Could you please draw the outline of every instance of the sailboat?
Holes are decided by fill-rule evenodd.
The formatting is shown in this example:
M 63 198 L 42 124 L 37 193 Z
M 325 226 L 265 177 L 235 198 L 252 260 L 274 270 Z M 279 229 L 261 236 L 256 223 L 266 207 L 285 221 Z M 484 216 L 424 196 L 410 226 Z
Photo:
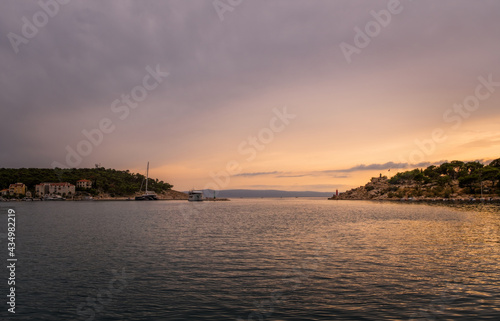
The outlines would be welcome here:
M 134 197 L 136 198 L 134 199 L 138 201 L 151 200 L 158 200 L 156 193 L 151 191 L 148 191 L 148 187 L 149 171 L 149 163 L 148 161 L 147 166 L 146 181 L 145 192 L 143 195 Z M 142 187 L 141 185 L 141 189 L 142 191 Z

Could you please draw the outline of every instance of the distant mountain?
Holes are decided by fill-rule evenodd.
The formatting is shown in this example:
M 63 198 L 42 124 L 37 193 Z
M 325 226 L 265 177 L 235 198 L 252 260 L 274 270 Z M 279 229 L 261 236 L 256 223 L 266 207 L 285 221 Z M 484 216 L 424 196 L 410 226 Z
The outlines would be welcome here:
M 329 192 L 300 191 L 292 191 L 270 190 L 259 190 L 237 189 L 233 189 L 231 190 L 222 190 L 217 192 L 216 196 L 220 198 L 268 198 L 291 197 L 331 197 L 333 193 Z M 214 197 L 214 190 L 203 190 L 205 197 Z

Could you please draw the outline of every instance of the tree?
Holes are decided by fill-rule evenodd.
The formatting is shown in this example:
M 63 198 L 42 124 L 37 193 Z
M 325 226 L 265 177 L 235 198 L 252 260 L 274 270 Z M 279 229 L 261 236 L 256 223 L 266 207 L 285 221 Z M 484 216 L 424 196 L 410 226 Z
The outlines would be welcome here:
M 455 160 L 450 163 L 450 164 L 452 167 L 455 174 L 458 174 L 462 169 L 464 165 L 464 162 Z
M 479 172 L 481 180 L 483 181 L 487 180 L 492 182 L 491 186 L 492 190 L 495 186 L 496 182 L 500 180 L 500 169 L 495 167 L 487 166 L 482 168 Z
M 438 177 L 437 182 L 439 185 L 444 187 L 444 186 L 449 184 L 451 181 L 451 177 L 447 175 L 443 175 L 443 176 Z
M 488 165 L 491 167 L 497 168 L 500 169 L 500 158 L 494 160 Z
M 418 174 L 417 172 L 413 178 L 413 180 L 420 184 L 424 181 L 425 177 L 423 173 L 422 172 L 418 172 Z
M 485 166 L 484 165 L 478 162 L 469 162 L 465 163 L 463 168 L 466 174 L 470 175 L 474 173 L 479 169 L 480 169 Z
M 442 175 L 446 175 L 448 172 L 449 168 L 451 168 L 451 165 L 447 162 L 443 163 L 437 168 L 438 173 Z
M 462 188 L 467 188 L 469 189 L 469 193 L 474 193 L 474 186 L 479 180 L 479 175 L 475 174 L 471 175 L 470 175 L 462 177 L 459 180 L 459 186 Z
M 453 161 L 450 163 L 447 162 L 440 165 L 438 170 L 437 170 L 440 174 L 444 175 L 448 175 L 452 180 L 458 179 L 459 175 L 459 172 L 463 169 L 464 163 L 460 161 Z
M 424 175 L 428 177 L 432 180 L 433 180 L 437 179 L 440 175 L 441 174 L 437 171 L 437 167 L 434 165 L 432 165 L 428 167 L 423 171 Z

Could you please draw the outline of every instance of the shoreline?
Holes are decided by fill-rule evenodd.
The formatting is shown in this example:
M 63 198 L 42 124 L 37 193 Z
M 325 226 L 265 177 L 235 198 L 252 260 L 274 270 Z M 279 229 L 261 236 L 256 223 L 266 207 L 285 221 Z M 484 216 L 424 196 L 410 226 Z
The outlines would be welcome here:
M 373 199 L 365 198 L 350 198 L 348 199 L 331 197 L 326 200 L 345 201 L 370 201 L 389 202 L 412 203 L 448 203 L 471 204 L 477 204 L 481 203 L 494 204 L 500 204 L 500 198 L 494 198 L 490 197 L 486 198 L 477 198 L 471 197 L 467 199 L 459 198 L 461 199 L 453 198 L 427 198 L 423 199 L 407 198 L 399 199 L 391 198 L 393 199 L 386 198 L 382 199 L 372 198 Z
M 126 201 L 131 201 L 136 202 L 135 198 L 101 198 L 97 199 L 85 199 L 77 200 L 73 199 L 53 200 L 49 200 L 33 199 L 28 201 L 21 199 L 5 199 L 0 201 L 1 202 L 58 202 L 96 202 L 119 201 L 119 202 Z M 154 200 L 154 202 L 161 201 L 188 201 L 188 199 L 186 198 L 169 199 L 160 199 Z M 221 198 L 217 199 L 208 199 L 202 200 L 207 202 L 211 202 L 230 201 L 230 199 L 226 198 Z M 145 201 L 140 201 L 143 202 Z
M 486 200 L 482 200 L 478 199 L 472 201 L 468 200 L 446 199 L 429 199 L 411 200 L 389 199 L 338 199 L 335 201 L 367 201 L 377 203 L 381 203 L 405 205 L 421 205 L 432 206 L 445 207 L 463 210 L 472 211 L 480 209 L 489 209 L 493 212 L 500 213 L 500 199 Z M 332 200 L 330 197 L 328 200 Z

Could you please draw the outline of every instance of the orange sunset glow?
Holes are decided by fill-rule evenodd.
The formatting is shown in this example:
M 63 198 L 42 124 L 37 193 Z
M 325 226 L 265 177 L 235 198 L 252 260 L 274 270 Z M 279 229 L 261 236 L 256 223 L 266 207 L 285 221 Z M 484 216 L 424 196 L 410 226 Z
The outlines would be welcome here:
M 495 158 L 500 140 L 500 66 L 497 62 L 500 48 L 495 10 L 465 2 L 451 7 L 441 3 L 402 2 L 393 8 L 384 2 L 324 2 L 321 6 L 305 1 L 292 4 L 277 1 L 266 15 L 258 15 L 260 7 L 247 2 L 242 10 L 224 12 L 223 22 L 214 12 L 211 4 L 196 1 L 170 10 L 165 5 L 160 16 L 150 16 L 149 26 L 125 10 L 96 22 L 107 28 L 117 21 L 129 28 L 115 30 L 111 36 L 77 22 L 87 14 L 74 4 L 26 44 L 11 34 L 2 57 L 4 68 L 2 107 L 13 116 L 2 124 L 2 167 L 91 167 L 95 165 L 144 173 L 147 161 L 151 162 L 151 175 L 174 185 L 177 190 L 208 187 L 216 189 L 276 189 L 332 192 L 358 186 L 379 173 L 391 176 L 399 171 L 456 159 L 488 161 Z M 80 42 L 74 35 L 89 27 Z M 124 51 L 120 44 L 125 41 L 133 44 Z

